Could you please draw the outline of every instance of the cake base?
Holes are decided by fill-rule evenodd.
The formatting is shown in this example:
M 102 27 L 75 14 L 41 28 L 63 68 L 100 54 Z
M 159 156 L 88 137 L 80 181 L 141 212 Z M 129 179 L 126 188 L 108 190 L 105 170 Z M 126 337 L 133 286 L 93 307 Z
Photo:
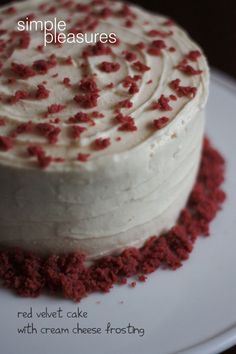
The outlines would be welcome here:
M 126 284 L 128 278 L 133 277 L 129 285 L 135 287 L 136 281 L 145 281 L 148 274 L 160 268 L 166 268 L 174 270 L 181 266 L 184 260 L 188 259 L 196 240 L 200 235 L 209 236 L 209 224 L 215 217 L 225 199 L 225 194 L 221 188 L 224 179 L 225 161 L 219 152 L 213 148 L 208 139 L 205 137 L 200 168 L 197 180 L 193 189 L 186 207 L 182 212 L 176 225 L 166 233 L 158 237 L 154 236 L 150 237 L 141 248 L 127 248 L 120 255 L 103 257 L 87 267 L 84 255 L 78 252 L 60 255 L 53 255 L 42 257 L 34 253 L 18 248 L 0 249 L 0 277 L 2 286 L 12 289 L 19 295 L 27 297 L 35 297 L 46 291 L 56 295 L 60 295 L 78 302 L 83 298 L 96 291 L 107 292 L 116 284 Z

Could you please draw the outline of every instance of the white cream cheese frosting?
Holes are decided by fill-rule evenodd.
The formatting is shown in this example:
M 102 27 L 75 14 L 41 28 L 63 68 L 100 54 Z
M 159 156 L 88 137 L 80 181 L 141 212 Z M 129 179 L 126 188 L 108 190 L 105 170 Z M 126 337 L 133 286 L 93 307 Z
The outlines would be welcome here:
M 16 245 L 43 252 L 58 252 L 80 249 L 91 259 L 130 246 L 139 246 L 151 235 L 158 235 L 173 226 L 186 202 L 195 180 L 199 165 L 204 127 L 204 109 L 208 94 L 208 67 L 204 56 L 199 48 L 182 29 L 163 16 L 151 14 L 135 6 L 112 1 L 53 1 L 49 4 L 36 0 L 30 0 L 4 7 L 0 12 L 0 228 L 0 243 L 6 245 Z M 115 33 L 117 44 L 97 44 L 79 43 L 49 44 L 43 48 L 43 33 L 39 31 L 17 33 L 18 20 L 27 17 L 32 20 L 64 20 L 67 25 L 66 33 L 86 32 Z

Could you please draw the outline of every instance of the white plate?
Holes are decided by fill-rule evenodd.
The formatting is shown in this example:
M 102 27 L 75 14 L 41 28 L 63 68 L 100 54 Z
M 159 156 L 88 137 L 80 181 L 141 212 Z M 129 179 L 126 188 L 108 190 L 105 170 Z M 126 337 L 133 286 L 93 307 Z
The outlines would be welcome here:
M 236 215 L 235 211 L 236 205 L 236 161 L 235 157 L 236 137 L 236 85 L 215 71 L 212 76 L 210 100 L 208 106 L 208 114 L 207 131 L 213 142 L 223 153 L 227 160 L 227 176 L 225 187 L 228 197 L 223 209 L 211 226 L 211 237 L 197 240 L 195 248 L 189 260 L 178 271 L 159 271 L 150 276 L 145 284 L 139 283 L 134 290 L 127 286 L 117 287 L 106 295 L 95 294 L 85 299 L 78 305 L 66 300 L 51 298 L 44 296 L 37 299 L 22 299 L 5 290 L 0 290 L 0 341 L 2 354 L 66 354 L 80 353 L 85 354 L 142 354 L 199 353 L 203 354 L 218 353 L 236 343 L 236 279 L 235 275 L 236 263 Z M 31 305 L 34 312 L 41 311 L 47 306 L 50 311 L 56 310 L 60 305 L 65 316 L 68 311 L 76 311 L 77 307 L 88 312 L 88 318 L 79 319 L 80 327 L 106 327 L 107 322 L 111 322 L 113 327 L 126 327 L 129 323 L 135 327 L 144 328 L 145 334 L 141 337 L 136 334 L 93 334 L 89 335 L 67 334 L 17 334 L 17 329 L 33 321 L 35 327 L 38 331 L 43 327 L 61 327 L 70 329 L 76 326 L 78 319 L 36 319 L 17 318 L 17 311 L 26 311 Z

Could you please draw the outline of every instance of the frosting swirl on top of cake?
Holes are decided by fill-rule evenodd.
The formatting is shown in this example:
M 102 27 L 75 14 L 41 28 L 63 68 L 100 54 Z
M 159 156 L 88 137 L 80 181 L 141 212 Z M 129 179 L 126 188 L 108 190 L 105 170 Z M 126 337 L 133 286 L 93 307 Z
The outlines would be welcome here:
M 153 15 L 135 6 L 103 0 L 95 0 L 82 2 L 61 0 L 43 4 L 37 0 L 28 0 L 10 7 L 4 7 L 0 12 L 0 155 L 0 160 L 2 164 L 33 168 L 41 167 L 50 170 L 93 170 L 104 161 L 121 159 L 130 153 L 139 153 L 144 144 L 162 144 L 166 138 L 173 135 L 179 125 L 185 124 L 187 120 L 205 105 L 208 92 L 208 74 L 207 63 L 198 46 L 172 21 L 160 15 Z M 115 33 L 117 39 L 116 43 L 60 43 L 43 46 L 43 33 L 39 31 L 17 32 L 17 21 L 28 17 L 28 21 L 39 20 L 64 20 L 67 25 L 65 33 Z

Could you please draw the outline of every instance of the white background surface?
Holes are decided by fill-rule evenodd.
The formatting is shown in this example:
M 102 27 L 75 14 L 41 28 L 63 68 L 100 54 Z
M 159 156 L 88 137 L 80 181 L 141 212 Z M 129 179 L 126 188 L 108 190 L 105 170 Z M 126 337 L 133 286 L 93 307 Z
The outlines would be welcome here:
M 211 237 L 197 240 L 193 253 L 184 266 L 176 271 L 158 271 L 149 277 L 146 283 L 138 283 L 134 290 L 128 286 L 117 287 L 108 294 L 104 295 L 96 294 L 82 300 L 80 304 L 75 304 L 69 301 L 42 296 L 36 299 L 22 299 L 5 290 L 0 289 L 0 354 L 72 354 L 76 353 L 87 354 L 166 354 L 179 353 L 198 354 L 218 353 L 222 350 L 236 343 L 236 190 L 236 85 L 215 72 L 212 76 L 210 96 L 207 115 L 207 132 L 214 143 L 222 152 L 227 160 L 227 172 L 225 189 L 228 196 L 223 211 L 219 213 L 211 226 Z M 145 332 L 143 337 L 133 334 L 106 334 L 96 335 L 56 334 L 52 335 L 36 334 L 17 334 L 17 329 L 32 321 L 38 330 L 42 327 L 63 327 L 74 328 L 78 320 L 81 327 L 97 327 L 106 328 L 107 322 L 111 322 L 113 327 L 125 327 L 130 323 L 136 327 L 144 328 Z M 88 312 L 88 319 L 22 319 L 17 318 L 17 311 L 27 311 L 31 305 L 34 312 L 45 310 L 46 305 L 50 311 L 56 310 L 61 307 L 65 316 L 68 311 L 76 311 L 77 307 Z

